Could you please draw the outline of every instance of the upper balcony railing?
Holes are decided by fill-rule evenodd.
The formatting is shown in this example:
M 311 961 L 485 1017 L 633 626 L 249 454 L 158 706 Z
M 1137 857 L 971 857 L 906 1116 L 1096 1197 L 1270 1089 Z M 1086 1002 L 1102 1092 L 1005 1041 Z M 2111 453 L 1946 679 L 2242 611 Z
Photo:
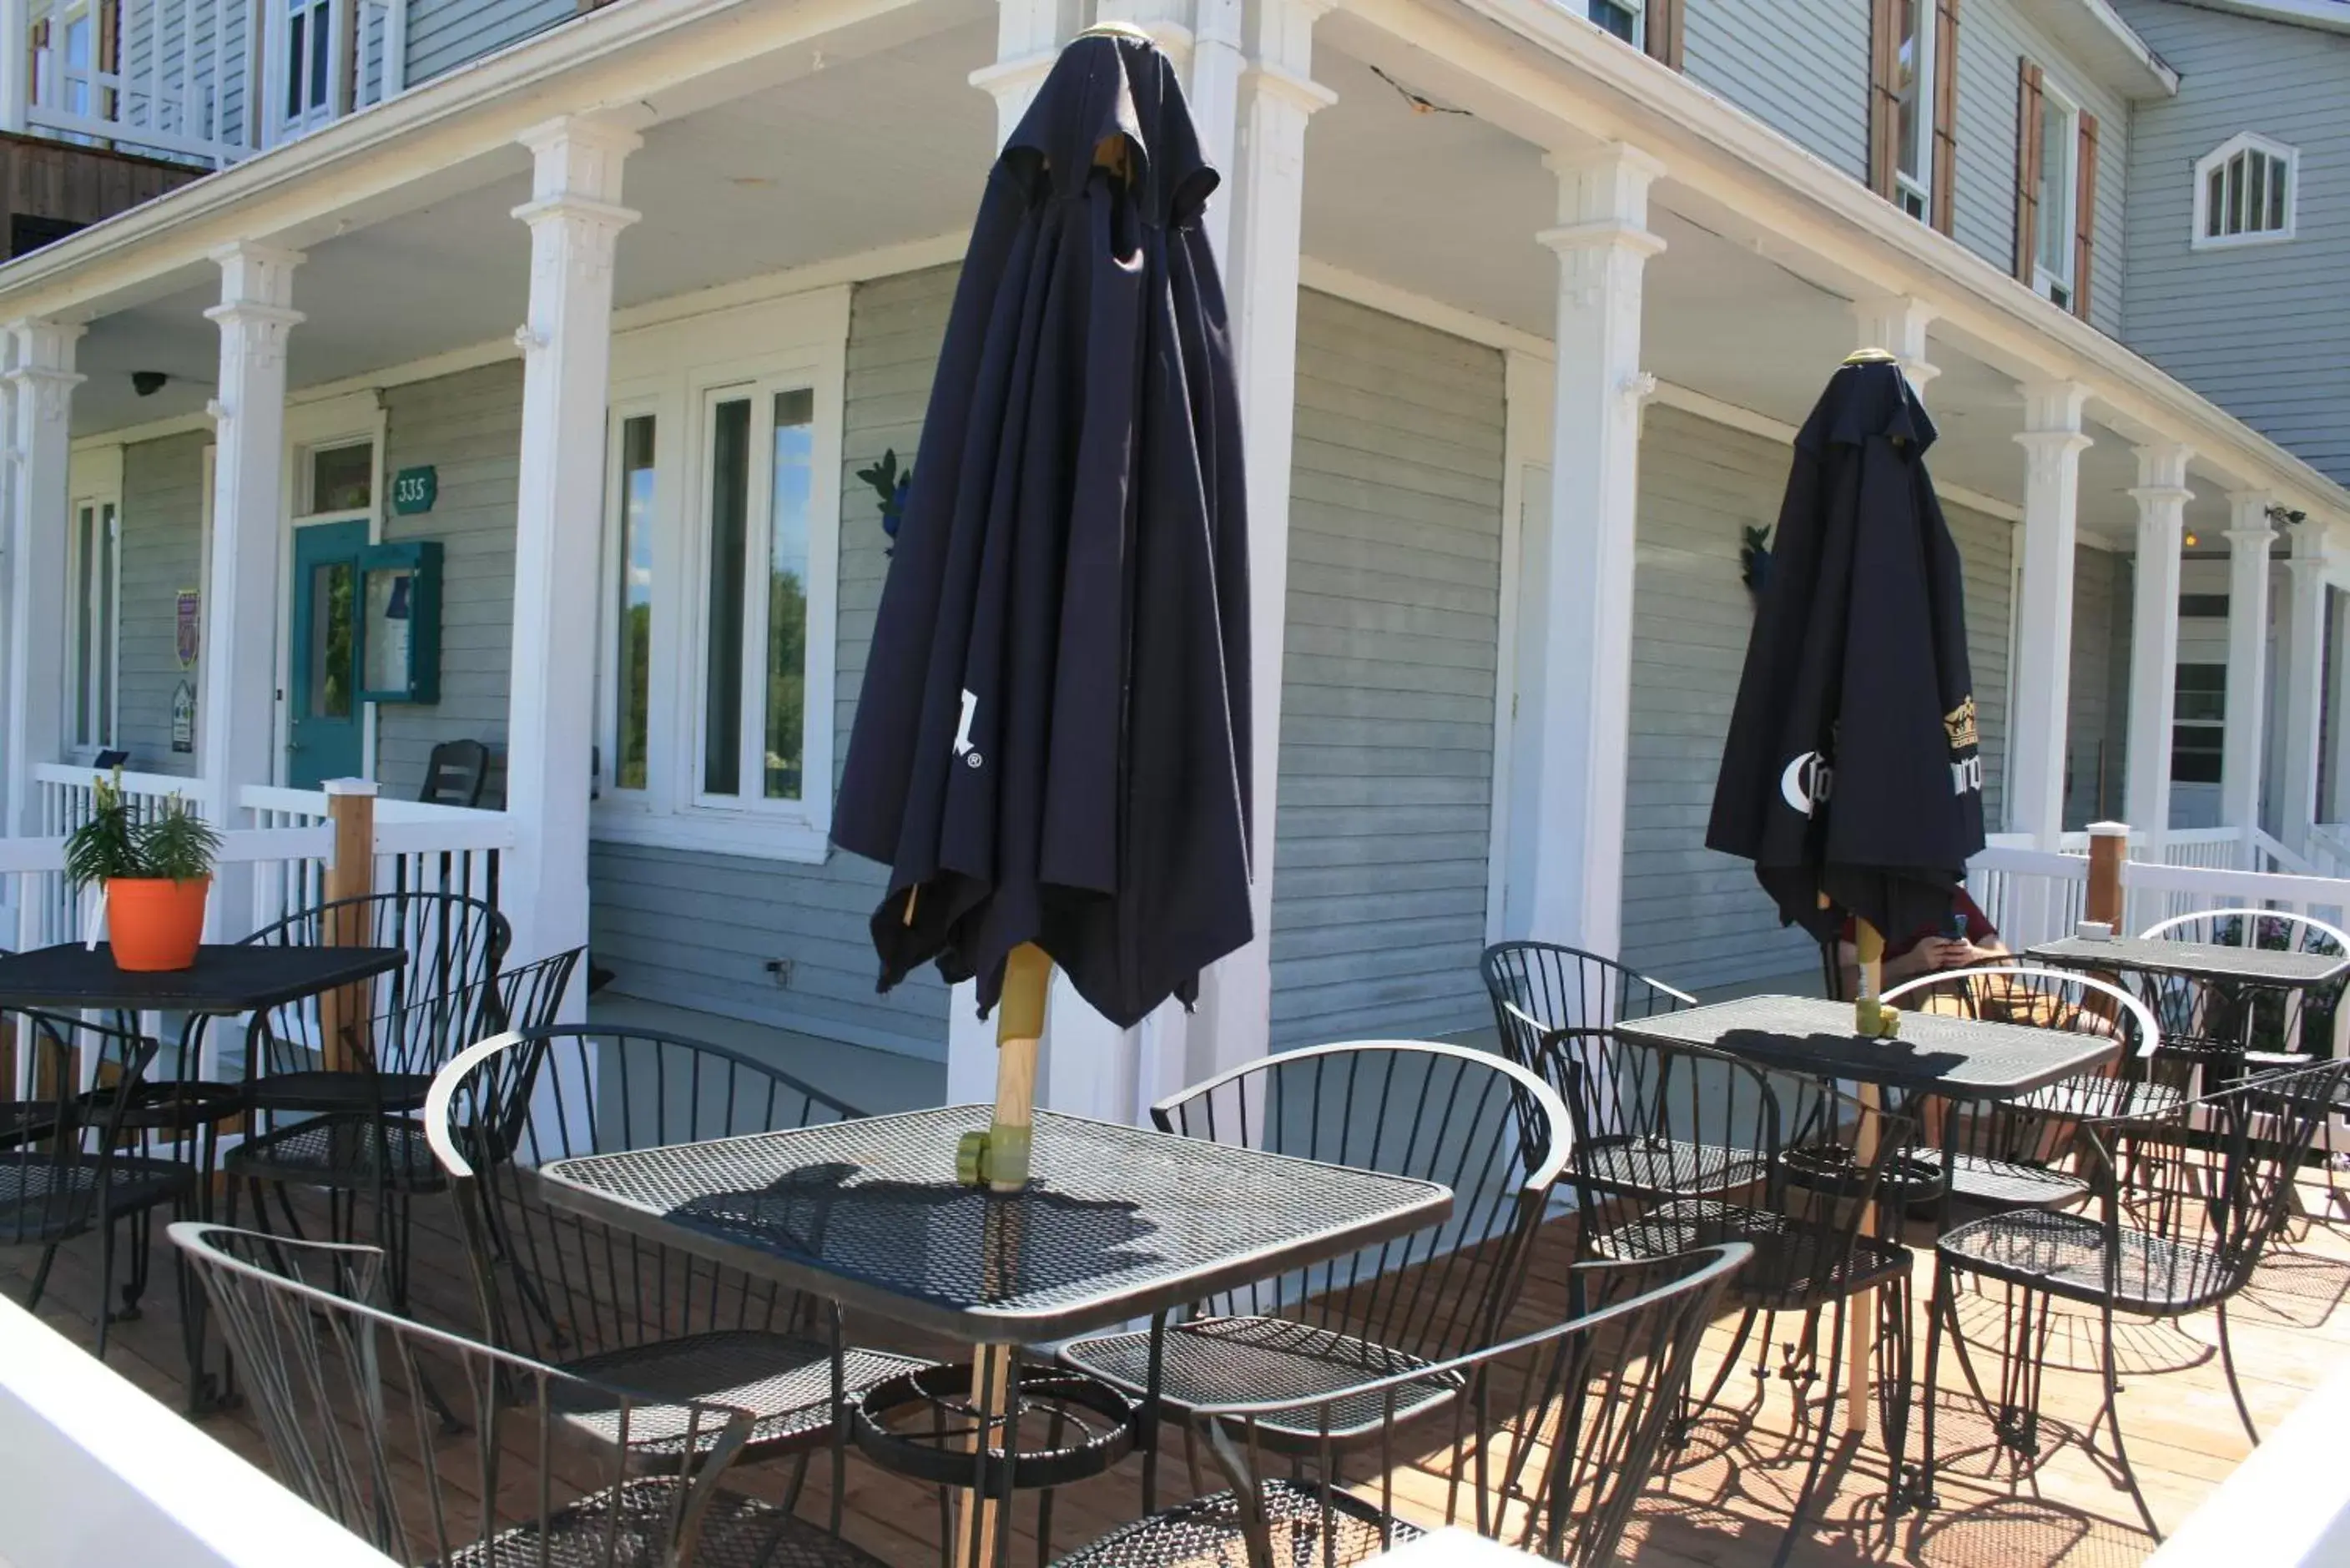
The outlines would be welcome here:
M 0 50 L 0 130 L 216 168 L 296 138 L 399 93 L 404 84 L 406 0 L 0 0 L 0 40 L 22 39 L 22 47 Z

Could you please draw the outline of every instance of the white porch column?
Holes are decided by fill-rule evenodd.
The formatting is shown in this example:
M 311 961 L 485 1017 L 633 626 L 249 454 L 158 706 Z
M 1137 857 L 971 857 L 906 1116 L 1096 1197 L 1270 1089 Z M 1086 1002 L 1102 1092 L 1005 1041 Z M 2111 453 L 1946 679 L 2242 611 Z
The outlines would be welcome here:
M 527 321 L 517 336 L 525 354 L 517 504 L 506 810 L 520 836 L 513 865 L 502 875 L 502 901 L 515 926 L 515 961 L 530 961 L 587 942 L 588 929 L 588 828 L 596 667 L 583 656 L 582 618 L 598 593 L 612 289 L 617 238 L 638 215 L 619 204 L 624 160 L 640 140 L 627 129 L 584 118 L 564 118 L 542 123 L 520 137 L 534 157 L 533 196 L 512 214 L 529 227 L 532 256 Z M 581 989 L 575 987 L 564 1016 L 576 1017 Z
M 2283 745 L 2278 795 L 2279 838 L 2291 849 L 2306 854 L 2307 830 L 2320 818 L 2317 793 L 2321 706 L 2324 678 L 2326 587 L 2334 565 L 2311 528 L 2300 530 L 2288 567 L 2291 588 L 2289 628 L 2279 649 L 2284 665 L 2279 711 Z
M 1017 126 L 1064 46 L 1078 27 L 1075 8 L 1057 0 L 998 0 L 998 52 L 994 62 L 973 71 L 968 80 L 994 98 L 997 107 L 996 150 Z
M 1326 0 L 1261 0 L 1249 11 L 1232 156 L 1219 197 L 1227 207 L 1228 241 L 1221 257 L 1244 432 L 1250 536 L 1252 687 L 1251 776 L 1243 782 L 1252 804 L 1252 886 L 1254 940 L 1203 975 L 1200 1008 L 1188 1039 L 1190 1079 L 1266 1054 L 1270 1031 L 1270 950 L 1284 648 L 1305 151 L 1308 121 L 1336 96 L 1311 78 L 1313 28 L 1328 6 Z
M 2337 590 L 2330 600 L 2332 622 L 2332 692 L 2331 744 L 2327 765 L 2325 798 L 2319 803 L 2323 821 L 2337 825 L 2350 817 L 2350 558 L 2337 553 L 2333 556 L 2336 575 L 2332 586 Z
M 2025 429 L 2016 438 L 2027 453 L 2021 595 L 2007 808 L 2011 829 L 2031 835 L 2043 847 L 2054 848 L 2062 827 L 2077 520 L 2078 455 L 2092 442 L 2080 428 L 2088 389 L 2074 382 L 2025 384 Z
M 2178 631 L 2178 616 L 2184 506 L 2193 496 L 2186 483 L 2190 450 L 2177 443 L 2156 443 L 2137 448 L 2138 484 L 2129 493 L 2137 504 L 2124 815 L 2146 836 L 2145 860 L 2162 863 L 2170 821 L 2170 766 Z
M 32 55 L 30 46 L 31 30 L 29 0 L 0 0 L 0 131 L 22 135 L 27 128 L 27 113 L 31 99 Z
M 15 787 L 9 792 L 10 836 L 37 834 L 38 792 L 29 786 L 33 766 L 57 761 L 64 735 L 70 434 L 71 389 L 83 379 L 73 369 L 77 342 L 85 328 L 42 319 L 22 319 L 10 325 L 15 367 L 6 373 L 13 393 L 11 528 L 9 555 L 7 760 Z
M 1525 558 L 1542 569 L 1522 586 L 1523 615 L 1540 619 L 1520 638 L 1534 665 L 1519 678 L 1518 798 L 1540 803 L 1531 820 L 1511 825 L 1512 879 L 1529 890 L 1522 905 L 1528 935 L 1614 956 L 1619 946 L 1640 415 L 1648 382 L 1640 366 L 1644 266 L 1665 244 L 1647 225 L 1648 189 L 1662 167 L 1646 153 L 1619 142 L 1586 158 L 1546 160 L 1559 181 L 1558 224 L 1537 237 L 1559 257 L 1551 499 L 1545 539 L 1526 541 Z
M 2270 587 L 2270 548 L 2275 535 L 2267 522 L 2271 495 L 2260 491 L 2230 493 L 2229 636 L 2222 767 L 2221 822 L 2246 831 L 2259 824 L 2263 756 Z
M 1941 372 L 1928 360 L 1927 329 L 1937 313 L 1927 304 L 1908 296 L 1892 296 L 1856 300 L 1851 308 L 1856 324 L 1856 348 L 1881 348 L 1894 355 L 1915 391 L 1922 398 L 1929 383 Z
M 213 404 L 216 435 L 211 569 L 203 597 L 196 766 L 210 799 L 210 817 L 224 826 L 238 824 L 242 786 L 271 783 L 276 776 L 276 662 L 285 515 L 285 410 L 287 335 L 304 317 L 292 307 L 292 277 L 301 254 L 258 245 L 236 244 L 214 254 L 222 273 L 222 303 L 205 313 L 220 328 L 218 393 Z M 238 902 L 232 894 L 213 899 L 228 926 L 239 923 Z

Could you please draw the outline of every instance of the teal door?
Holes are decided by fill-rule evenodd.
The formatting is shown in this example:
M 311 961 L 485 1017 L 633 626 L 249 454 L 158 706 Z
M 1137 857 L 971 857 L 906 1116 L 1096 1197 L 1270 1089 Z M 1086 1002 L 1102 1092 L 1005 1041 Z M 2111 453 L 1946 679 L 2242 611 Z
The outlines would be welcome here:
M 357 620 L 360 556 L 369 545 L 369 525 L 364 520 L 313 524 L 295 531 L 286 783 L 294 788 L 315 788 L 327 779 L 357 776 L 364 771 L 363 706 L 359 701 L 360 649 Z

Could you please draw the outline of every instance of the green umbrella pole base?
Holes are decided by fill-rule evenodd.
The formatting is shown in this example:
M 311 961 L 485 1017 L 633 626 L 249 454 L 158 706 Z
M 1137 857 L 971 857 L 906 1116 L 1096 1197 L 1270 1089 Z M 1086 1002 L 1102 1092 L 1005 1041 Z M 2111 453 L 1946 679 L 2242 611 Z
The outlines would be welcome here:
M 983 1132 L 976 1131 L 962 1135 L 957 1151 L 957 1179 L 966 1186 L 986 1186 L 1001 1190 L 1024 1187 L 1029 1179 L 1033 1127 L 999 1126 Z

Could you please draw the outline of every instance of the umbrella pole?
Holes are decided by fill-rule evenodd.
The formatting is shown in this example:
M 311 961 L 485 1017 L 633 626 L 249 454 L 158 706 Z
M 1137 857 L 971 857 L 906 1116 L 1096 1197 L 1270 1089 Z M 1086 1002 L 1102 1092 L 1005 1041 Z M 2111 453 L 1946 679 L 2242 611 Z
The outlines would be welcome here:
M 1856 1006 L 1856 1029 L 1866 1037 L 1890 1038 L 1898 1028 L 1898 1013 L 1881 1002 L 1882 965 L 1885 945 L 1883 934 L 1868 921 L 1855 918 L 1855 937 L 1859 979 Z M 1851 1305 L 1848 1324 L 1846 1425 L 1848 1431 L 1865 1432 L 1871 1391 L 1871 1353 L 1877 1293 L 1874 1289 L 1857 1293 Z M 1861 1115 L 1854 1133 L 1855 1165 L 1864 1168 L 1876 1156 L 1880 1129 L 1876 1118 L 1880 1109 L 1879 1091 L 1873 1084 L 1856 1085 Z M 1874 1231 L 1881 1217 L 1874 1211 L 1862 1219 L 1864 1228 Z
M 1017 1193 L 1027 1185 L 1033 1140 L 1034 1088 L 1052 971 L 1051 960 L 1038 946 L 1023 943 L 1008 956 L 998 1014 L 997 1099 L 988 1131 L 966 1135 L 958 1152 L 959 1175 L 967 1185 L 985 1184 L 995 1194 Z M 1011 1362 L 1016 1345 L 975 1347 L 970 1401 L 977 1421 L 972 1443 L 979 1449 L 993 1445 L 989 1417 L 1008 1436 Z M 957 1568 L 991 1568 L 995 1555 L 999 1503 L 972 1489 L 961 1490 L 952 1559 Z M 1009 1268 L 1018 1244 L 1016 1214 L 990 1204 L 988 1251 L 991 1261 Z

